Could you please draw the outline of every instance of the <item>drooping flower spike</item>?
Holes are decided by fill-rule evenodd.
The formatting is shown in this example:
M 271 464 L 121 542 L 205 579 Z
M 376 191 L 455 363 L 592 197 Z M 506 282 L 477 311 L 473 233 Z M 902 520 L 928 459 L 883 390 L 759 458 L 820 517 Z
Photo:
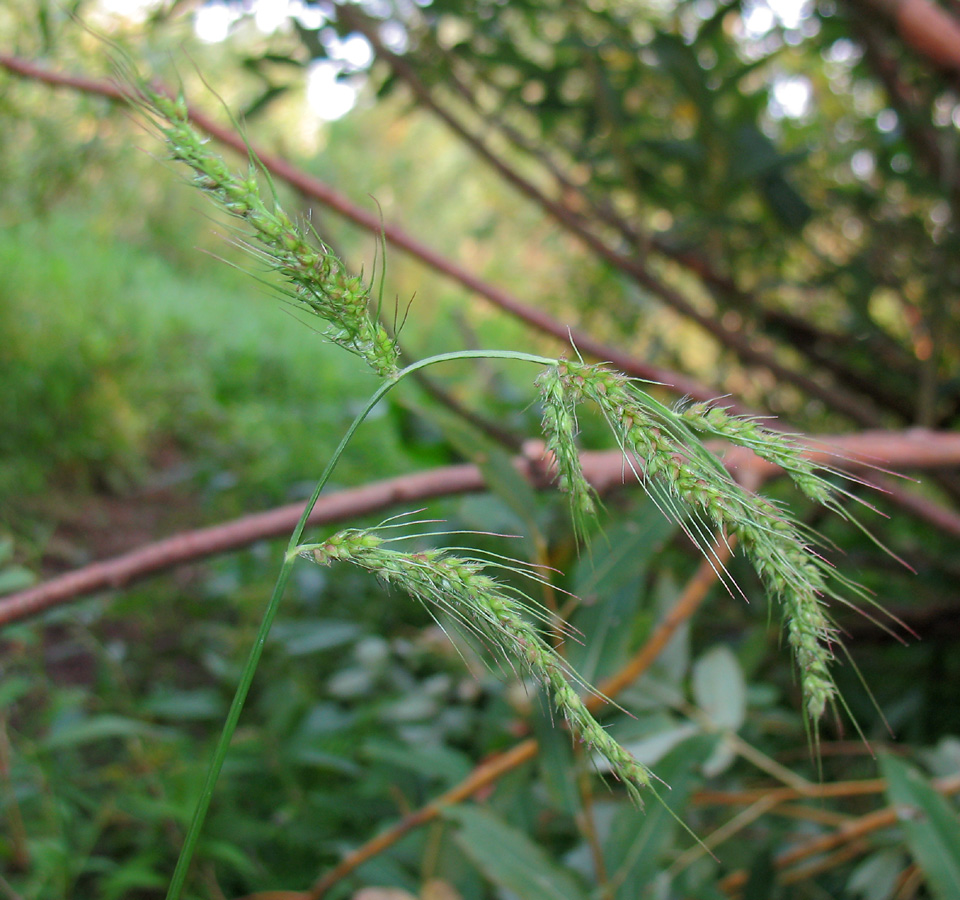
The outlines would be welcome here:
M 377 319 L 380 303 L 374 314 L 370 288 L 361 275 L 351 275 L 341 261 L 327 248 L 311 226 L 294 221 L 280 206 L 275 195 L 265 202 L 260 185 L 260 168 L 253 154 L 246 174 L 232 173 L 226 163 L 190 125 L 185 98 L 166 96 L 129 72 L 125 81 L 134 86 L 136 102 L 151 114 L 173 160 L 187 164 L 194 171 L 193 184 L 230 215 L 243 221 L 249 228 L 236 242 L 279 274 L 286 284 L 282 291 L 299 308 L 319 317 L 327 324 L 321 331 L 325 338 L 365 360 L 384 379 L 399 372 L 399 350 L 395 340 Z
M 586 400 L 600 408 L 630 468 L 661 512 L 676 521 L 730 587 L 735 587 L 713 549 L 717 535 L 734 534 L 768 590 L 782 604 L 787 638 L 797 661 L 808 720 L 815 724 L 838 694 L 829 669 L 839 639 L 825 607 L 829 598 L 853 605 L 849 595 L 871 602 L 863 589 L 839 574 L 819 553 L 817 537 L 772 501 L 746 489 L 733 480 L 697 434 L 721 437 L 748 448 L 784 469 L 806 496 L 850 518 L 837 501 L 837 491 L 802 454 L 800 447 L 788 437 L 762 428 L 755 420 L 737 418 L 716 407 L 702 404 L 672 410 L 641 389 L 636 381 L 603 366 L 563 360 L 539 377 L 547 445 L 557 462 L 560 487 L 569 493 L 575 522 L 594 510 L 592 491 L 581 470 L 576 443 L 576 408 Z
M 399 588 L 429 608 L 441 610 L 502 654 L 509 664 L 519 663 L 522 671 L 543 686 L 551 696 L 556 710 L 567 722 L 573 735 L 607 760 L 615 776 L 623 781 L 635 802 L 642 803 L 640 789 L 649 785 L 652 773 L 611 737 L 589 711 L 577 688 L 590 690 L 527 617 L 535 604 L 523 592 L 502 583 L 486 572 L 493 566 L 529 575 L 518 561 L 500 562 L 456 555 L 447 548 L 405 553 L 385 546 L 387 542 L 373 530 L 346 529 L 317 544 L 303 544 L 297 551 L 323 566 L 345 561 L 374 573 L 387 584 Z

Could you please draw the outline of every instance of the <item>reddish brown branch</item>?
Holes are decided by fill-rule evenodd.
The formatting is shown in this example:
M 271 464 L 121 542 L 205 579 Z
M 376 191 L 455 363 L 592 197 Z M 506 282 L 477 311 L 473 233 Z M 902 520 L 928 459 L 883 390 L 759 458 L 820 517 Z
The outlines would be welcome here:
M 304 503 L 293 503 L 268 511 L 245 516 L 223 524 L 181 533 L 111 559 L 96 562 L 0 600 L 0 626 L 35 615 L 51 607 L 101 590 L 118 588 L 167 568 L 247 546 L 256 541 L 290 534 L 303 510 Z M 375 482 L 356 488 L 324 495 L 317 503 L 310 518 L 311 525 L 339 522 L 398 504 L 484 489 L 484 481 L 479 469 L 472 465 L 456 465 Z
M 896 807 L 887 807 L 853 819 L 832 832 L 809 839 L 776 857 L 775 862 L 776 869 L 784 869 L 802 861 L 858 840 L 866 835 L 882 829 L 894 826 L 900 821 L 903 811 Z M 748 881 L 749 873 L 743 869 L 727 875 L 720 883 L 720 888 L 728 893 L 735 893 Z M 960 792 L 960 776 L 947 777 L 933 781 L 934 786 L 940 793 L 948 796 Z M 791 873 L 786 873 L 784 880 L 790 880 Z
M 734 351 L 744 362 L 766 368 L 783 380 L 794 384 L 808 394 L 824 401 L 829 407 L 842 413 L 860 424 L 875 427 L 883 424 L 880 416 L 864 401 L 835 386 L 827 386 L 780 363 L 774 356 L 755 346 L 745 334 L 728 329 L 714 317 L 699 310 L 684 296 L 651 273 L 639 258 L 618 252 L 583 224 L 582 220 L 561 204 L 545 195 L 540 189 L 509 166 L 449 111 L 439 103 L 408 62 L 384 46 L 372 22 L 353 6 L 337 4 L 338 16 L 346 26 L 363 34 L 371 44 L 375 52 L 410 89 L 420 103 L 444 122 L 506 181 L 535 202 L 556 221 L 579 239 L 603 260 L 631 277 L 639 285 L 680 313 L 698 324 L 723 345 Z
M 112 82 L 50 71 L 28 60 L 6 54 L 0 54 L 0 65 L 15 74 L 54 86 L 68 87 L 81 92 L 103 96 L 112 100 L 126 102 L 128 97 L 117 85 Z
M 182 533 L 117 557 L 91 564 L 0 600 L 0 626 L 38 614 L 52 607 L 101 590 L 118 588 L 164 569 L 242 547 L 263 539 L 289 534 L 302 511 L 302 504 L 291 504 L 270 511 L 246 516 L 222 525 Z M 810 442 L 809 459 L 846 468 L 859 465 L 925 469 L 960 465 L 960 434 L 912 430 L 905 433 L 878 432 L 826 437 Z M 455 465 L 393 478 L 320 497 L 309 522 L 313 525 L 338 522 L 395 506 L 445 496 L 482 490 L 486 487 L 480 470 L 474 465 Z M 623 485 L 625 472 L 619 450 L 582 453 L 583 469 L 589 481 L 603 494 Z M 960 523 L 955 513 L 902 491 L 890 495 L 891 501 L 904 503 L 905 508 L 960 537 Z M 779 469 L 743 450 L 733 449 L 726 454 L 725 464 L 738 479 L 748 484 L 775 476 Z M 546 484 L 539 467 L 525 457 L 517 457 L 514 465 L 538 488 Z
M 929 0 L 858 0 L 859 5 L 883 14 L 893 22 L 905 42 L 940 68 L 960 72 L 960 22 L 945 9 Z
M 903 485 L 888 477 L 872 479 L 877 486 L 888 495 L 889 500 L 902 509 L 940 529 L 945 533 L 960 537 L 960 513 L 944 506 L 914 491 L 907 490 Z
M 261 150 L 232 129 L 221 126 L 203 113 L 191 108 L 189 114 L 192 122 L 220 142 L 247 157 L 252 149 L 268 172 L 286 182 L 304 196 L 323 204 L 357 225 L 375 234 L 383 234 L 387 241 L 504 311 L 568 346 L 574 345 L 584 355 L 609 362 L 625 373 L 660 383 L 680 393 L 702 400 L 714 399 L 720 392 L 683 375 L 639 360 L 627 353 L 604 344 L 586 333 L 566 326 L 542 311 L 526 304 L 511 294 L 487 282 L 410 235 L 398 226 L 383 223 L 374 212 L 362 209 L 325 183 L 303 171 L 285 159 Z M 117 100 L 125 100 L 124 92 L 109 82 L 51 72 L 31 62 L 0 53 L 0 66 L 20 75 L 52 85 L 63 86 Z

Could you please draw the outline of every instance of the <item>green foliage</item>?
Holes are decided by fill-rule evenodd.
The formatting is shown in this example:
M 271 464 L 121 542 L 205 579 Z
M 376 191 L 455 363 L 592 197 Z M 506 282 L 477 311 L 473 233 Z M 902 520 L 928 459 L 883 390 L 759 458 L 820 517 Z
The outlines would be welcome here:
M 253 496 L 278 499 L 306 474 L 303 459 L 335 446 L 334 430 L 350 419 L 341 402 L 360 401 L 365 389 L 306 329 L 292 328 L 273 301 L 251 303 L 241 316 L 235 312 L 239 280 L 228 273 L 198 278 L 175 272 L 166 262 L 122 241 L 97 239 L 86 217 L 75 212 L 6 230 L 0 237 L 0 259 L 9 277 L 0 288 L 4 341 L 0 349 L 0 363 L 9 376 L 0 383 L 0 407 L 6 426 L 0 434 L 0 499 L 6 509 L 25 508 L 25 501 L 58 484 L 121 490 L 144 478 L 150 457 L 166 443 L 192 453 L 202 448 L 206 457 L 195 477 L 200 484 L 229 480 L 243 483 Z M 361 472 L 374 458 L 384 475 L 399 468 L 390 463 L 395 438 L 385 422 L 376 442 L 368 442 L 353 462 Z M 314 376 L 319 352 L 326 372 L 324 388 L 319 390 Z M 273 446 L 278 430 L 287 435 L 281 445 Z M 324 403 L 324 394 L 338 397 L 337 403 Z
M 848 522 L 820 519 L 812 500 L 844 511 L 861 486 L 815 475 L 791 443 L 711 405 L 671 405 L 604 369 L 548 371 L 542 405 L 532 401 L 530 372 L 474 360 L 442 370 L 455 401 L 522 439 L 541 423 L 590 543 L 577 545 L 564 499 L 532 491 L 491 436 L 407 385 L 376 408 L 339 466 L 334 487 L 467 458 L 482 466 L 491 492 L 438 503 L 439 529 L 523 532 L 524 542 L 474 534 L 470 555 L 528 554 L 552 584 L 503 580 L 511 599 L 522 589 L 569 619 L 576 632 L 539 643 L 499 596 L 484 640 L 455 633 L 458 600 L 426 561 L 491 594 L 488 576 L 426 535 L 373 569 L 449 605 L 435 619 L 362 571 L 301 565 L 293 570 L 214 795 L 185 896 L 217 898 L 308 886 L 356 848 L 532 731 L 541 753 L 366 862 L 327 892 L 334 899 L 386 884 L 426 900 L 439 883 L 464 900 L 517 896 L 726 897 L 737 874 L 744 897 L 889 899 L 906 883 L 939 898 L 953 896 L 957 809 L 912 764 L 955 775 L 959 656 L 947 611 L 956 586 L 955 541 L 875 496 L 880 537 L 920 570 L 908 577 Z M 410 103 L 400 78 L 378 65 L 369 76 L 379 98 L 322 131 L 304 164 L 365 206 L 373 193 L 386 215 L 537 305 L 659 365 L 673 366 L 816 432 L 846 426 L 851 409 L 883 425 L 956 423 L 955 238 L 949 185 L 911 141 L 908 123 L 948 141 L 951 104 L 941 79 L 885 36 L 917 108 L 890 117 L 875 68 L 855 42 L 870 31 L 846 9 L 803 10 L 793 27 L 775 15 L 761 40 L 742 31 L 753 5 L 439 1 L 395 11 L 417 76 L 514 167 L 549 192 L 556 165 L 574 179 L 552 194 L 692 302 L 700 326 L 659 307 L 656 290 L 590 254 L 490 173 Z M 92 527 L 63 537 L 64 508 L 92 521 L 121 509 L 146 531 L 157 484 L 183 526 L 301 497 L 374 386 L 370 374 L 251 290 L 249 278 L 207 261 L 197 246 L 251 268 L 196 212 L 190 191 L 130 144 L 146 140 L 102 102 L 0 76 L 0 431 L 0 590 L 106 552 Z M 0 688 L 0 886 L 25 898 L 163 896 L 203 784 L 204 771 L 284 548 L 270 542 L 3 630 Z M 620 747 L 672 787 L 638 813 L 602 757 L 570 741 L 542 684 L 556 654 L 593 685 L 618 672 L 678 608 L 709 530 L 756 501 L 731 492 L 720 469 L 685 442 L 693 433 L 754 448 L 788 469 L 798 489 L 774 485 L 752 551 L 783 529 L 806 551 L 815 551 L 809 527 L 823 531 L 830 558 L 926 635 L 923 644 L 901 647 L 841 609 L 833 615 L 911 762 L 883 755 L 886 798 L 815 797 L 817 784 L 876 778 L 877 766 L 826 716 L 822 762 L 807 757 L 805 723 L 837 689 L 872 740 L 888 738 L 851 665 L 825 667 L 836 644 L 806 570 L 786 551 L 760 548 L 760 573 L 732 559 L 729 594 L 718 590 L 604 714 L 589 744 Z M 329 25 L 261 35 L 244 19 L 224 46 L 187 45 L 231 109 L 246 109 L 251 137 L 293 154 L 310 146 L 298 80 L 312 57 L 339 53 Z M 410 360 L 427 347 L 510 346 L 554 356 L 556 349 L 391 251 L 382 318 L 417 294 L 403 339 Z M 299 284 L 308 219 L 350 267 L 312 257 L 367 312 L 374 246 L 276 187 L 296 246 L 270 245 L 253 274 Z M 13 4 L 0 13 L 0 36 L 90 74 L 102 55 L 48 4 Z M 863 858 L 830 857 L 780 883 L 779 854 L 885 802 L 903 812 L 896 826 L 867 836 Z M 651 499 L 624 491 L 597 503 L 580 475 L 572 435 L 582 448 L 621 447 L 661 472 Z M 184 38 L 174 4 L 114 34 L 158 58 Z M 763 593 L 788 596 L 801 587 L 810 609 L 793 608 L 786 637 L 808 655 L 801 678 L 792 673 Z M 270 241 L 278 212 L 248 191 L 242 217 Z M 781 87 L 805 79 L 816 100 L 800 116 L 782 112 Z M 781 370 L 758 368 L 724 343 L 732 333 L 767 351 Z M 487 668 L 506 613 L 520 661 Z M 763 805 L 783 786 L 795 788 L 790 819 Z M 232 161 L 206 189 L 230 204 Z M 200 97 L 192 64 L 176 62 L 188 95 Z M 675 815 L 712 846 L 714 861 L 677 825 Z M 754 805 L 728 807 L 705 791 L 729 792 Z M 563 677 L 561 714 L 581 702 Z M 824 579 L 833 571 L 817 556 L 803 559 Z M 812 395 L 788 370 L 809 376 L 822 390 Z M 347 344 L 367 326 L 352 318 Z M 941 501 L 953 488 L 922 487 Z
M 886 754 L 882 760 L 882 768 L 888 784 L 887 791 L 891 803 L 896 809 L 907 837 L 907 844 L 917 863 L 925 873 L 933 896 L 944 899 L 955 895 L 960 889 L 960 820 L 955 809 L 939 794 L 919 772 L 892 756 Z

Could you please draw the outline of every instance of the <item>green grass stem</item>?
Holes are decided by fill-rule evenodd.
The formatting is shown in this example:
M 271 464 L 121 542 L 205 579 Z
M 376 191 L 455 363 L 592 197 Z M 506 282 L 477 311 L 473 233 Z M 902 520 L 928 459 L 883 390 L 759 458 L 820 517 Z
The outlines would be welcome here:
M 318 499 L 354 434 L 375 406 L 408 375 L 418 370 L 443 362 L 467 359 L 510 359 L 548 366 L 557 364 L 555 359 L 515 351 L 458 351 L 433 356 L 412 363 L 382 383 L 354 419 L 338 445 L 317 483 L 291 535 L 280 571 L 271 596 L 263 615 L 257 635 L 249 653 L 211 760 L 166 896 L 168 900 L 180 900 L 186 879 L 225 759 L 275 617 L 297 558 L 297 550 L 310 515 Z

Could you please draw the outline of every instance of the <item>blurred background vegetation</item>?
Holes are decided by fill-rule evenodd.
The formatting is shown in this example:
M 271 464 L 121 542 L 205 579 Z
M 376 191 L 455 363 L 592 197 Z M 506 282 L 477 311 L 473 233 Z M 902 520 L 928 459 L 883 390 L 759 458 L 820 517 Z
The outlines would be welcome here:
M 55 71 L 109 78 L 109 51 L 81 22 L 106 35 L 216 118 L 241 117 L 248 137 L 555 320 L 813 435 L 882 428 L 955 430 L 960 416 L 959 69 L 932 58 L 868 2 L 443 0 L 347 5 L 308 2 L 9 0 L 0 11 L 0 47 Z M 960 631 L 956 521 L 960 484 L 956 470 L 928 472 L 896 487 L 944 512 L 937 524 L 874 492 L 868 526 L 917 572 L 905 570 L 859 533 L 820 515 L 778 483 L 769 489 L 837 543 L 839 563 L 923 639 L 906 644 L 846 610 L 836 612 L 853 652 L 836 673 L 850 709 L 824 724 L 822 770 L 809 754 L 790 660 L 757 581 L 736 560 L 730 565 L 750 604 L 715 587 L 704 611 L 683 627 L 606 723 L 671 786 L 668 803 L 715 851 L 712 860 L 653 802 L 640 814 L 552 724 L 543 700 L 508 672 L 488 672 L 469 643 L 448 641 L 427 614 L 358 573 L 301 568 L 276 625 L 205 829 L 188 896 L 214 898 L 308 888 L 353 848 L 467 776 L 474 765 L 534 733 L 541 754 L 336 881 L 325 896 L 380 898 L 892 898 L 960 896 L 960 832 L 955 803 L 930 785 L 960 770 Z M 134 113 L 104 97 L 0 73 L 0 590 L 6 592 L 186 529 L 304 498 L 374 380 L 287 311 L 275 293 Z M 264 542 L 4 627 L 0 689 L 0 895 L 13 898 L 162 897 L 212 746 L 277 568 L 283 543 Z M 529 371 L 487 363 L 443 370 L 443 390 L 511 436 L 499 447 L 423 389 L 409 384 L 362 429 L 337 472 L 335 488 L 465 460 L 484 463 L 492 491 L 430 504 L 449 527 L 526 535 L 489 547 L 556 566 L 558 586 L 582 599 L 568 610 L 585 640 L 569 657 L 594 684 L 622 667 L 675 602 L 699 563 L 692 549 L 637 490 L 611 495 L 590 554 L 577 554 L 561 496 L 520 491 L 504 460 L 539 429 Z M 510 348 L 557 354 L 563 347 L 397 250 L 387 249 L 384 288 L 389 320 L 396 305 L 408 358 L 460 348 Z M 378 240 L 277 181 L 281 202 L 311 222 L 352 269 L 379 274 Z M 874 792 L 779 798 L 776 790 L 882 777 Z M 912 817 L 863 826 L 891 803 L 913 806 Z M 583 420 L 584 446 L 606 447 L 599 423 Z M 852 713 L 881 758 L 873 759 L 845 713 Z

